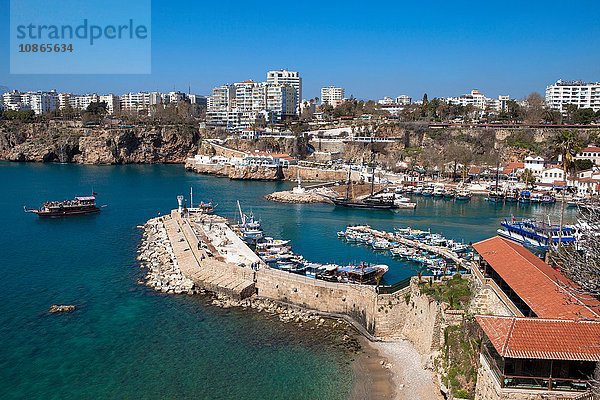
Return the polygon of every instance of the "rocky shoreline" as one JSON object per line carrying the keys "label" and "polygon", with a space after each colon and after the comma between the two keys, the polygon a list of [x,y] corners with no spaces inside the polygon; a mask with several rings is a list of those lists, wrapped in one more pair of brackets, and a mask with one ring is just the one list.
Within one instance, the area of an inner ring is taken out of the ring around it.
{"label": "rocky shoreline", "polygon": [[157,217],[149,220],[143,227],[143,231],[141,243],[138,250],[138,259],[140,262],[140,268],[147,269],[144,284],[162,293],[183,294],[194,294],[200,292],[192,280],[184,276],[179,267],[165,228],[161,217]]}

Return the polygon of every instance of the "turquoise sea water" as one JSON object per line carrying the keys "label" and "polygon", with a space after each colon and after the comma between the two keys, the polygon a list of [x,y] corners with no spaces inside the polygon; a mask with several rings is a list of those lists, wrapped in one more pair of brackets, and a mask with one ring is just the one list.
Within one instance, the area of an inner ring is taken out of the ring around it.
{"label": "turquoise sea water", "polygon": [[[368,223],[383,230],[408,225],[419,228],[431,228],[450,237],[474,241],[493,235],[502,216],[557,215],[558,207],[511,207],[486,204],[481,198],[462,205],[447,201],[420,198],[418,209],[393,212],[337,209],[329,205],[286,205],[264,201],[264,194],[292,186],[287,183],[232,181],[186,173],[181,166],[94,166],[0,163],[0,291],[0,399],[36,399],[147,398],[252,399],[265,398],[328,399],[347,398],[353,377],[345,353],[312,340],[309,333],[293,331],[275,321],[249,313],[206,306],[203,299],[186,296],[161,296],[136,283],[142,276],[136,261],[136,250],[141,233],[135,226],[176,206],[175,195],[186,194],[193,185],[195,198],[216,201],[218,214],[234,218],[237,198],[262,221],[267,234],[293,240],[294,250],[313,261],[342,263],[362,260],[387,263],[392,268],[385,278],[391,283],[415,273],[410,266],[364,248],[349,245],[336,238],[336,232],[351,223]],[[22,211],[23,204],[35,208],[45,200],[57,200],[91,192],[99,192],[99,204],[109,205],[98,215],[61,219],[42,219]],[[46,309],[54,303],[78,305],[73,314],[49,315]]]}

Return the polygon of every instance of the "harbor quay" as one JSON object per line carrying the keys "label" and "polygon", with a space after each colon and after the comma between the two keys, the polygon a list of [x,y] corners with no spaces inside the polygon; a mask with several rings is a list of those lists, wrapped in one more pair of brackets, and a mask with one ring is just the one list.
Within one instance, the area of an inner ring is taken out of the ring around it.
{"label": "harbor quay", "polygon": [[139,258],[143,267],[148,269],[145,284],[159,291],[172,294],[208,292],[240,302],[246,299],[268,300],[297,307],[326,316],[344,319],[371,340],[411,337],[421,337],[421,333],[413,334],[406,331],[405,326],[414,332],[414,327],[422,324],[422,312],[409,312],[419,300],[416,278],[406,280],[392,290],[382,292],[374,285],[334,282],[316,279],[269,267],[236,233],[236,227],[221,216],[201,213],[182,213],[176,209],[169,214],[149,220],[143,227],[144,231]]}

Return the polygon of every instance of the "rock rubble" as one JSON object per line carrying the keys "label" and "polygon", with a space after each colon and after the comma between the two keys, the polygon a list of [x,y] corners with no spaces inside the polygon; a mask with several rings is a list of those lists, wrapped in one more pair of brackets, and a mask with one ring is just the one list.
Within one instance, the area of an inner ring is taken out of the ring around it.
{"label": "rock rubble", "polygon": [[139,250],[138,260],[140,261],[140,267],[147,269],[145,280],[146,285],[158,291],[165,293],[182,294],[182,293],[193,294],[199,292],[192,280],[184,276],[179,267],[165,228],[161,217],[149,220],[143,227],[144,230]]}

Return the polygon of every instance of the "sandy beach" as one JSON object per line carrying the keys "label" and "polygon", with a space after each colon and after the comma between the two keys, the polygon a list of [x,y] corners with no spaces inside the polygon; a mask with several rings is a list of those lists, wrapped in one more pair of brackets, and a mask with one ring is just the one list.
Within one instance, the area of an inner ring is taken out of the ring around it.
{"label": "sandy beach", "polygon": [[405,340],[394,342],[370,342],[361,336],[362,353],[353,361],[353,370],[355,377],[355,382],[350,399],[357,400],[393,399],[398,400],[435,400],[442,399],[439,389],[434,383],[432,373],[421,366],[421,357],[414,348],[411,343]]}

